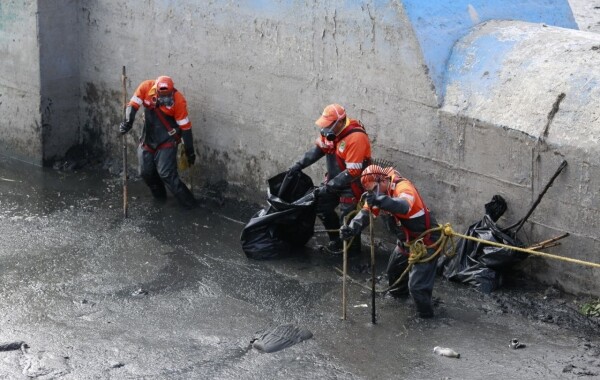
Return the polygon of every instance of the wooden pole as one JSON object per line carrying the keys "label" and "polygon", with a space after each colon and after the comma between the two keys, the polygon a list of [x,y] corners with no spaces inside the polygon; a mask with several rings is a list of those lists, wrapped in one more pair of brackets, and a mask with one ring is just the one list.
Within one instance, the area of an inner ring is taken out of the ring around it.
{"label": "wooden pole", "polygon": [[[122,137],[123,164],[123,212],[124,218],[128,218],[128,193],[127,182],[128,178],[127,173],[127,145],[126,134],[123,134]],[[127,67],[123,66],[122,71],[122,81],[123,103],[123,110],[124,120],[126,121],[127,96],[126,79],[126,68]]]}
{"label": "wooden pole", "polygon": [[347,270],[348,248],[348,243],[345,239],[343,242],[343,270],[342,277],[343,281],[342,294],[342,309],[343,307],[342,316],[342,320],[346,320],[347,300]]}
{"label": "wooden pole", "polygon": [[[545,194],[552,185],[556,178],[567,165],[567,161],[563,160],[556,171],[537,198],[530,208],[526,215],[517,223],[515,231],[514,229],[513,235],[516,236],[519,231],[527,220],[531,215],[542,199]],[[512,229],[513,225],[507,229]]]}
{"label": "wooden pole", "polygon": [[371,286],[372,318],[372,323],[375,324],[376,322],[376,306],[375,302],[376,296],[375,282],[376,278],[375,252],[374,235],[374,231],[373,224],[374,222],[373,217],[372,210],[369,210],[370,225],[369,223],[371,255]]}

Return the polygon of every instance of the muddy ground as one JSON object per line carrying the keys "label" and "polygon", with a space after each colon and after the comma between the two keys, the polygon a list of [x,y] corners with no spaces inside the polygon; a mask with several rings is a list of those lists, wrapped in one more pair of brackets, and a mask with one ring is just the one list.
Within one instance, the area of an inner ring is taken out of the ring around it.
{"label": "muddy ground", "polygon": [[[65,172],[31,167],[0,159],[0,343],[25,341],[27,348],[0,352],[0,378],[13,379],[367,379],[555,379],[600,377],[600,341],[598,320],[582,316],[576,311],[588,299],[575,297],[512,275],[504,288],[488,296],[466,286],[437,279],[434,291],[436,317],[430,320],[416,319],[412,301],[383,296],[377,297],[377,324],[371,324],[370,292],[354,283],[349,288],[348,320],[341,321],[341,279],[333,267],[340,266],[341,258],[327,256],[316,249],[324,237],[316,236],[303,251],[283,260],[260,262],[246,259],[238,239],[244,223],[261,206],[241,204],[230,197],[221,202],[217,192],[195,189],[204,204],[195,211],[182,211],[171,197],[166,204],[155,204],[139,179],[130,181],[130,218],[123,219],[120,177],[100,171]],[[261,353],[249,344],[257,331],[287,323],[310,330],[314,337],[275,353]],[[369,253],[365,246],[362,256],[351,263],[352,277],[364,284],[370,276],[364,269]],[[434,346],[450,347],[462,355],[457,359],[434,355]],[[376,255],[380,274],[388,257],[381,251]],[[512,337],[526,345],[520,349],[509,349]]]}

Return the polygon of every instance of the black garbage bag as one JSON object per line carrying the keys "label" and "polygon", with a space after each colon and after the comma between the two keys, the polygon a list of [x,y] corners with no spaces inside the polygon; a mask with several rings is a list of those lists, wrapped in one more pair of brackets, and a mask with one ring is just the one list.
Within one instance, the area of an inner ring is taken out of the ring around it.
{"label": "black garbage bag", "polygon": [[298,172],[291,176],[284,172],[273,177],[268,180],[269,187],[267,197],[269,206],[257,212],[243,229],[241,236],[242,249],[248,258],[260,260],[280,258],[289,254],[293,248],[304,246],[313,235],[316,213],[315,209],[314,186],[311,178],[303,172]]}
{"label": "black garbage bag", "polygon": [[[489,293],[501,287],[503,274],[514,265],[525,259],[527,255],[521,252],[493,246],[465,239],[461,239],[457,244],[455,256],[438,261],[438,274],[449,280],[474,286],[484,293]],[[486,215],[479,221],[471,225],[463,235],[475,237],[487,241],[520,247],[524,246],[521,242],[503,232],[495,223],[506,209],[506,202],[497,194],[490,203],[486,204]]]}

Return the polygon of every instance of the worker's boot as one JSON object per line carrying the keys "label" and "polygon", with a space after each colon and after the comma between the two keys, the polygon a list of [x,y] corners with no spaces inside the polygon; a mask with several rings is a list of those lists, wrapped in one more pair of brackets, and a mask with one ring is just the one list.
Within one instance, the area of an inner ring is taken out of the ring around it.
{"label": "worker's boot", "polygon": [[167,193],[164,185],[161,180],[160,182],[147,182],[149,188],[155,200],[162,202],[166,201],[167,197]]}
{"label": "worker's boot", "polygon": [[415,302],[417,310],[417,316],[424,319],[431,318],[435,315],[434,314],[433,307],[432,307],[431,303],[427,304],[423,303]]}
{"label": "worker's boot", "polygon": [[178,201],[181,206],[186,209],[193,209],[197,207],[198,203],[189,189],[182,183],[181,184],[174,193],[174,195]]}

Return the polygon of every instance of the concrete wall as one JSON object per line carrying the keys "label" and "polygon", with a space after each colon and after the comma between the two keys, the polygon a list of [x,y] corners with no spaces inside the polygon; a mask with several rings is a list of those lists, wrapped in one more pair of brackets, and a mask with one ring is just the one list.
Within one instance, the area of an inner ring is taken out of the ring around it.
{"label": "concrete wall", "polygon": [[[482,216],[484,204],[496,193],[506,197],[510,209],[500,223],[509,223],[519,219],[563,158],[570,162],[524,230],[531,241],[539,241],[564,230],[578,234],[561,253],[591,259],[598,252],[597,207],[595,175],[599,167],[593,147],[597,122],[595,114],[597,52],[592,37],[582,32],[517,22],[475,26],[481,19],[533,17],[525,20],[576,28],[565,1],[555,0],[500,3],[477,1],[443,4],[434,1],[332,0],[325,2],[215,0],[210,2],[158,0],[62,0],[58,5],[44,3],[39,14],[48,16],[48,35],[40,38],[39,55],[53,64],[42,70],[44,84],[33,89],[53,100],[54,113],[44,114],[37,97],[38,120],[47,120],[52,127],[43,137],[47,152],[38,160],[54,158],[71,144],[83,144],[88,155],[102,155],[120,167],[121,139],[116,128],[122,117],[121,68],[128,67],[128,98],[140,81],[166,74],[174,78],[176,87],[187,97],[199,158],[195,177],[206,184],[226,180],[244,199],[264,201],[267,178],[285,169],[312,144],[318,132],[313,123],[327,103],[337,102],[346,106],[349,116],[362,119],[372,140],[374,155],[397,162],[400,171],[415,182],[440,220],[462,230]],[[596,293],[597,273],[535,258],[529,261],[541,279],[575,292]],[[22,26],[36,16],[34,1],[2,2],[4,16],[7,8],[26,20],[8,29],[0,23],[1,51],[22,60],[28,56],[8,41],[27,32]],[[447,27],[432,27],[433,21],[421,25],[422,12],[437,6],[434,16]],[[136,127],[128,137],[131,167],[135,166],[135,148],[140,129]],[[322,178],[324,167],[318,164],[307,170],[317,182]],[[548,126],[548,114],[561,93],[566,94]],[[579,54],[584,58],[570,71],[562,66]],[[75,17],[77,35],[64,36]],[[9,71],[0,71],[1,84],[13,77]],[[78,95],[81,101],[70,110],[67,105]],[[32,60],[37,46],[34,39],[30,46]],[[573,227],[578,220],[586,220],[586,227]],[[64,100],[55,94],[71,91]],[[443,41],[443,48],[426,41]],[[64,84],[72,79],[77,89]],[[572,79],[552,82],[558,76]],[[557,212],[567,216],[555,221]],[[542,59],[526,52],[533,49]],[[59,119],[68,122],[55,128]],[[58,9],[67,9],[63,18]],[[18,125],[27,131],[27,122]]]}
{"label": "concrete wall", "polygon": [[0,123],[0,153],[38,165],[49,164],[65,156],[69,149],[81,143],[79,129],[79,64],[78,59],[80,52],[78,21],[78,0],[38,1],[10,0],[0,2],[0,52],[3,64],[0,70],[0,111],[3,117]]}
{"label": "concrete wall", "polygon": [[51,165],[54,161],[62,159],[70,149],[82,143],[80,131],[79,113],[80,99],[79,82],[79,59],[82,49],[79,39],[79,0],[55,0],[51,1],[39,0],[38,12],[39,34],[39,54],[41,82],[41,114],[43,126],[42,132],[43,148],[43,162],[47,165]]}
{"label": "concrete wall", "polygon": [[[201,178],[211,183],[223,179],[245,191],[241,195],[257,202],[264,199],[266,179],[290,165],[311,144],[317,134],[314,123],[325,104],[336,102],[346,105],[349,115],[363,120],[373,141],[375,156],[395,160],[403,173],[415,181],[441,221],[451,222],[459,231],[481,217],[484,204],[499,192],[510,204],[502,223],[511,223],[521,216],[565,156],[571,142],[565,141],[562,151],[542,150],[532,132],[520,126],[519,119],[539,128],[549,111],[544,99],[556,100],[556,94],[533,84],[528,97],[543,104],[536,111],[521,99],[485,98],[487,108],[479,107],[471,92],[456,93],[459,85],[484,94],[494,87],[476,75],[515,67],[496,59],[517,46],[511,39],[496,40],[485,52],[477,51],[478,44],[485,45],[485,40],[451,50],[455,42],[475,25],[473,11],[461,2],[444,6],[450,19],[456,17],[461,28],[418,28],[417,2],[405,1],[408,11],[397,1],[330,1],[320,5],[285,1],[274,4],[260,1],[238,3],[215,1],[200,7],[191,1],[172,2],[155,0],[143,6],[136,2],[83,2],[83,46],[97,46],[84,52],[81,68],[85,104],[81,116],[92,135],[97,135],[114,157],[118,157],[119,136],[105,133],[114,130],[119,120],[119,73],[123,63],[129,68],[130,89],[145,79],[168,73],[188,99],[201,162]],[[474,2],[479,18],[512,17],[577,28],[565,1],[529,1],[517,8]],[[575,291],[594,292],[594,271],[581,278],[581,268],[544,261],[528,260],[547,271],[535,269],[542,279]],[[532,241],[542,240],[560,230],[574,231],[567,220],[549,225],[549,205],[557,201],[566,212],[578,207],[549,192],[525,230]],[[583,240],[575,239],[575,248],[587,252],[576,257],[591,259],[597,245],[596,234],[583,234]],[[430,53],[440,47],[428,44],[423,38],[445,42],[446,58],[438,60]],[[579,37],[572,37],[539,47],[559,52]],[[308,170],[317,182],[323,174],[322,165],[315,165]],[[456,76],[469,69],[476,72],[468,82]],[[567,187],[566,174],[555,183],[555,190]],[[574,153],[569,171],[578,166],[579,152]],[[485,117],[488,111],[504,104],[494,117]],[[474,110],[471,114],[455,107],[457,103]],[[559,34],[582,33],[553,28]],[[446,90],[450,99],[438,107]],[[523,56],[514,65],[530,62]],[[437,2],[418,3],[427,8]],[[597,166],[590,162],[588,171]]]}
{"label": "concrete wall", "polygon": [[37,5],[35,1],[15,0],[1,0],[0,5],[0,54],[2,61],[0,68],[0,134],[0,154],[6,155],[38,165],[42,165],[42,118],[40,112],[40,94],[41,90],[38,45]]}
{"label": "concrete wall", "polygon": [[[88,132],[100,136],[104,145],[118,158],[119,136],[104,132],[115,131],[120,95],[119,75],[122,64],[128,66],[130,89],[143,80],[167,73],[174,78],[176,87],[187,97],[205,178],[212,182],[223,179],[246,188],[249,198],[263,199],[266,179],[287,167],[311,145],[317,134],[314,122],[326,104],[334,102],[344,103],[350,116],[362,119],[375,141],[388,141],[398,149],[419,150],[430,138],[429,134],[416,132],[410,138],[397,132],[405,125],[437,125],[436,100],[415,39],[402,7],[398,2],[329,1],[321,5],[290,1],[274,4],[257,1],[240,2],[216,1],[198,6],[196,1],[151,1],[143,6],[137,1],[84,2],[81,18],[88,24],[82,30],[83,46],[96,46],[86,50],[81,63],[84,105],[81,118]],[[323,172],[320,166],[311,172],[320,179]]]}
{"label": "concrete wall", "polygon": [[448,59],[455,43],[477,24],[490,20],[516,20],[574,29],[578,28],[567,0],[508,0],[500,1],[478,0],[454,0],[450,2],[435,0],[403,0],[411,24],[414,29],[433,81],[436,87],[436,93],[441,105],[443,101],[445,85],[444,80]]}
{"label": "concrete wall", "polygon": [[[599,180],[600,170],[600,85],[600,35],[522,22],[492,21],[479,25],[457,43],[448,63],[446,97],[442,111],[452,117],[460,114],[463,129],[454,137],[454,141],[464,141],[455,160],[457,168],[473,173],[468,183],[477,183],[476,192],[470,186],[457,186],[468,190],[459,197],[464,200],[475,199],[477,205],[485,200],[478,192],[497,192],[506,197],[512,210],[506,217],[512,220],[521,218],[564,158],[570,165],[558,178],[526,225],[525,236],[533,241],[552,237],[568,231],[571,236],[557,252],[565,256],[598,263],[600,221],[596,218],[600,210]],[[546,260],[530,260],[536,264],[529,271],[541,280],[584,292],[596,292],[600,272],[571,264]],[[478,179],[492,175],[495,179],[491,186]],[[460,206],[454,213],[462,211]]]}
{"label": "concrete wall", "polygon": [[600,32],[600,0],[568,0],[571,7],[577,23],[580,30],[598,33]]}

